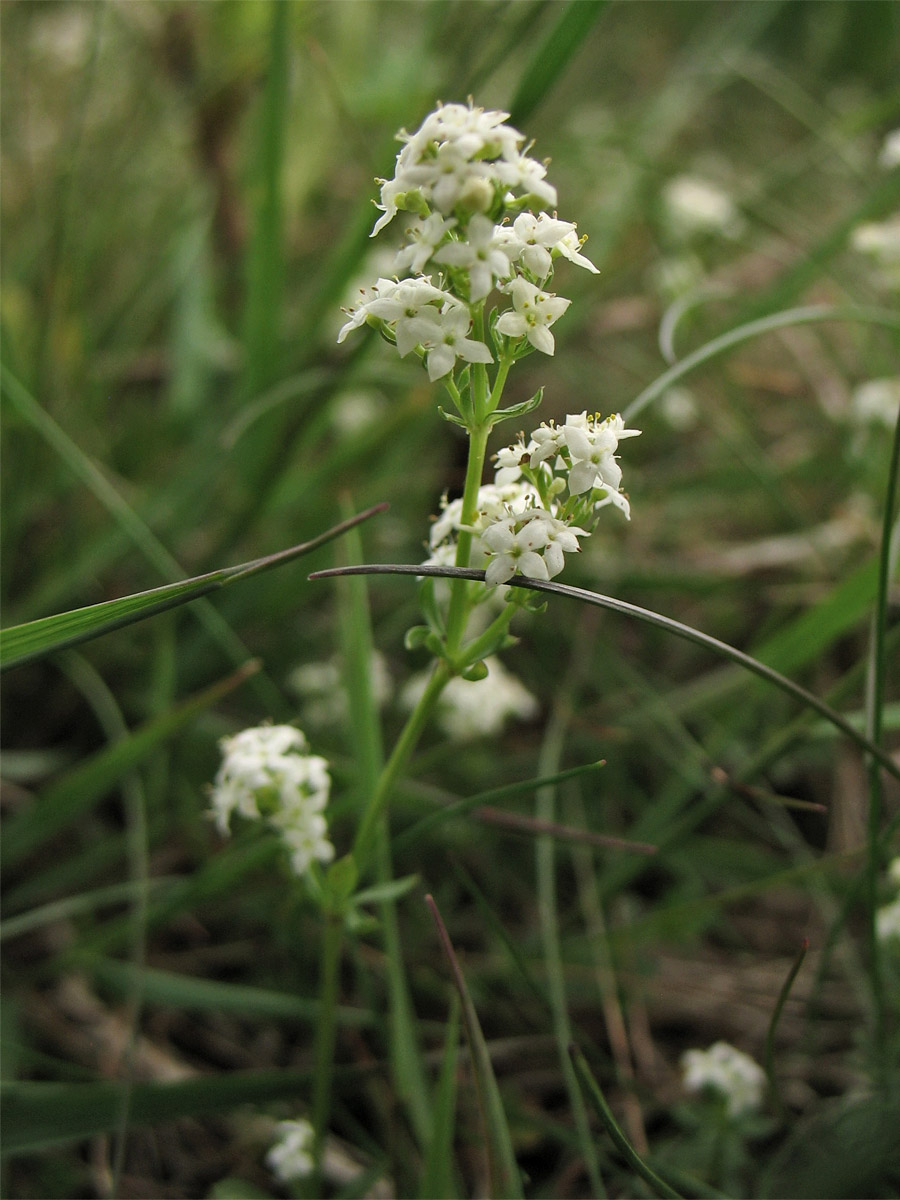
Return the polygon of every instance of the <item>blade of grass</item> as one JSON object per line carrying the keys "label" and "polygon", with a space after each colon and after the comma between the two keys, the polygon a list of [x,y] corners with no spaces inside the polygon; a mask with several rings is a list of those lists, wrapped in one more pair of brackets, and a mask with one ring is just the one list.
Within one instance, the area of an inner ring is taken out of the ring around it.
{"label": "blade of grass", "polygon": [[[568,1052],[572,1037],[565,973],[561,949],[560,917],[557,899],[556,845],[552,837],[546,834],[537,839],[535,845],[535,873],[541,949],[552,1016],[553,1031],[569,1104],[593,1195],[606,1196],[597,1151],[590,1134],[588,1115]],[[573,707],[572,696],[582,668],[589,660],[585,645],[587,631],[583,620],[579,626],[564,676],[554,695],[554,700],[537,761],[541,774],[548,775],[560,768]],[[535,796],[535,821],[541,825],[552,826],[556,821],[556,789],[550,785],[538,789]]]}
{"label": "blade of grass", "polygon": [[422,817],[402,833],[392,837],[392,846],[397,853],[404,851],[445,820],[466,815],[472,810],[483,806],[486,800],[500,800],[511,796],[529,792],[541,786],[548,785],[577,777],[605,766],[605,759],[565,770],[546,777],[528,780],[488,790],[469,797],[452,802]]}
{"label": "blade of grass", "polygon": [[252,661],[236,672],[133,731],[119,741],[97,752],[41,791],[33,804],[10,820],[0,850],[0,861],[7,867],[20,861],[23,857],[85,813],[152,751],[241,684],[259,667]]}
{"label": "blade of grass", "polygon": [[446,1027],[443,1058],[435,1098],[433,1132],[427,1150],[418,1193],[421,1200],[453,1200],[461,1193],[454,1179],[453,1157],[453,1139],[455,1124],[457,1089],[457,1068],[460,1014],[460,1001],[454,992]]}
{"label": "blade of grass", "polygon": [[[282,180],[287,121],[289,73],[289,23],[293,5],[274,0],[269,6],[271,18],[268,65],[259,124],[255,141],[257,156],[249,191],[256,200],[251,238],[246,265],[246,297],[243,328],[244,368],[238,392],[244,402],[254,397],[272,382],[278,363],[284,271]],[[240,468],[252,471],[255,461],[252,455]]]}
{"label": "blade of grass", "polygon": [[785,1109],[777,1082],[774,1057],[775,1051],[775,1037],[779,1021],[790,992],[802,966],[809,948],[809,938],[804,938],[796,958],[780,990],[768,1029],[766,1037],[764,1062],[771,1098],[777,1109],[784,1115]]}
{"label": "blade of grass", "polygon": [[828,321],[858,321],[900,331],[900,318],[892,310],[846,306],[811,305],[787,310],[748,321],[709,341],[666,371],[644,389],[624,410],[623,417],[628,423],[676,383],[701,366],[738,345],[773,331],[800,325]]}
{"label": "blade of grass", "polygon": [[[19,414],[47,443],[123,529],[148,562],[167,580],[174,581],[187,574],[145,523],[93,463],[4,365],[0,363],[0,386]],[[200,603],[192,610],[211,638],[235,666],[251,657],[247,648],[213,606],[202,598]],[[254,679],[254,688],[269,714],[283,712],[284,702],[280,689],[261,671]]]}
{"label": "blade of grass", "polygon": [[[884,728],[885,684],[885,644],[887,629],[888,593],[894,564],[891,559],[899,550],[894,544],[895,527],[900,459],[900,412],[895,423],[885,500],[878,566],[878,581],[875,610],[873,614],[866,690],[867,734],[874,744],[881,746]],[[869,761],[869,804],[867,824],[867,893],[870,976],[874,1014],[873,1046],[875,1061],[881,1063],[885,1060],[887,1021],[881,947],[877,927],[878,887],[882,855],[882,816],[883,802],[881,776],[874,761]]]}
{"label": "blade of grass", "polygon": [[[262,1020],[278,1019],[313,1024],[318,1020],[319,1003],[314,999],[257,987],[202,979],[153,968],[144,968],[140,981],[144,1003],[191,1011],[229,1013]],[[101,983],[118,993],[126,992],[134,985],[135,973],[130,963],[99,957],[86,957],[78,960],[80,965]],[[349,1027],[367,1027],[373,1024],[374,1016],[364,1010],[340,1006],[336,1009],[338,1022]]]}
{"label": "blade of grass", "polygon": [[587,36],[607,5],[608,0],[569,0],[546,39],[538,46],[523,73],[510,106],[511,122],[515,127],[526,121],[538,107],[581,48]]}
{"label": "blade of grass", "polygon": [[[341,579],[338,589],[338,611],[346,693],[350,711],[349,732],[365,801],[375,791],[384,763],[384,756],[378,705],[372,686],[373,643],[367,590],[363,579]],[[387,964],[390,1012],[389,1052],[398,1093],[405,1103],[420,1146],[428,1146],[433,1126],[430,1098],[404,962],[396,902],[386,898],[379,907]],[[393,870],[386,821],[382,820],[382,831],[376,855],[377,877],[382,888],[393,880]],[[345,561],[362,558],[362,542],[358,532],[352,532],[341,548]],[[349,509],[350,500],[345,498],[344,508]]]}
{"label": "blade of grass", "polygon": [[[900,780],[900,769],[890,756],[853,727],[851,723],[812,693],[763,663],[722,641],[666,616],[614,598],[570,585],[515,576],[507,585],[567,597],[636,618],[710,650],[737,663],[742,667],[784,691],[819,713],[882,766],[894,778]],[[311,579],[326,578],[344,573],[363,574],[390,574],[460,578],[483,581],[485,572],[467,568],[442,567],[400,564],[371,564],[350,568],[338,568],[312,573]]]}
{"label": "blade of grass", "polygon": [[376,513],[387,509],[386,503],[351,517],[307,542],[249,562],[144,592],[51,616],[0,631],[0,670],[23,664],[64,648],[86,641],[194,600],[237,580],[246,578],[297,559],[339,536]]}
{"label": "blade of grass", "polygon": [[671,1200],[681,1200],[680,1195],[652,1170],[637,1153],[617,1123],[582,1053],[574,1045],[569,1049],[576,1072],[592,1101],[598,1115],[613,1143],[632,1169],[652,1190],[656,1195]]}
{"label": "blade of grass", "polygon": [[432,896],[427,895],[425,899],[434,919],[440,941],[449,965],[460,1000],[468,1039],[483,1132],[492,1197],[522,1197],[521,1179],[501,1098],[484,1036],[460,966],[445,926]]}
{"label": "blade of grass", "polygon": [[[1,1094],[3,1121],[3,1155],[40,1152],[47,1147],[82,1140],[116,1127],[124,1085],[105,1081],[91,1083],[20,1082],[3,1086]],[[136,1083],[132,1089],[131,1120],[134,1125],[170,1121],[182,1117],[229,1111],[245,1104],[268,1104],[277,1099],[307,1098],[312,1072],[279,1070],[225,1073],[173,1083]],[[343,1079],[357,1080],[378,1068],[347,1067],[337,1072]]]}

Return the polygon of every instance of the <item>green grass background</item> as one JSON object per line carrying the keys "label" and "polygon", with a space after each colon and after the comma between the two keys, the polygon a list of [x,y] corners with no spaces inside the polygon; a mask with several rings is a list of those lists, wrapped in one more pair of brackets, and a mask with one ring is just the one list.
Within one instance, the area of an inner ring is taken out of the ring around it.
{"label": "green grass background", "polygon": [[[882,136],[900,124],[900,9],[888,2],[791,3],[299,0],[295,3],[137,3],[5,3],[2,18],[3,626],[8,626],[251,560],[314,537],[353,511],[388,500],[391,509],[363,526],[353,552],[366,561],[418,562],[443,490],[460,490],[466,450],[419,371],[370,336],[336,347],[341,305],[382,271],[383,238],[369,242],[376,177],[391,174],[397,127],[414,127],[439,98],[505,108],[550,164],[563,219],[576,220],[600,276],[558,272],[555,286],[574,303],[557,329],[557,357],[532,356],[511,378],[511,402],[547,387],[541,416],[622,411],[668,367],[657,337],[671,298],[657,281],[678,248],[665,221],[662,190],[678,174],[702,175],[730,192],[744,220],[739,237],[700,239],[689,247],[702,287],[674,330],[679,358],[744,322],[807,303],[896,313],[897,296],[851,243],[853,227],[897,212],[900,177],[876,166]],[[451,987],[423,893],[433,894],[457,948],[493,1059],[528,1196],[562,1196],[650,1194],[596,1128],[574,1117],[557,1048],[566,1030],[586,1052],[616,1111],[638,1106],[657,1165],[740,1195],[893,1195],[900,1173],[891,1138],[878,1132],[896,1101],[898,963],[866,937],[873,905],[888,898],[874,869],[896,851],[897,791],[884,783],[882,823],[868,832],[877,790],[857,752],[781,694],[661,631],[555,598],[505,659],[542,704],[540,719],[461,748],[431,734],[391,812],[398,836],[436,805],[602,758],[607,767],[559,786],[551,815],[574,828],[654,842],[653,859],[496,829],[466,814],[399,844],[393,870],[422,880],[396,907],[419,1033],[437,1079]],[[220,736],[264,719],[305,721],[290,672],[346,650],[364,607],[397,687],[426,661],[402,649],[418,610],[411,580],[380,577],[352,596],[306,575],[349,554],[341,543],[188,606],[7,674],[4,684],[4,818],[8,825],[4,1024],[6,1195],[186,1195],[279,1194],[261,1163],[266,1138],[253,1121],[307,1111],[321,922],[292,892],[272,847],[249,830],[223,845],[203,814]],[[890,458],[890,431],[852,421],[853,387],[898,372],[898,334],[880,323],[840,319],[778,330],[740,345],[686,376],[697,416],[679,429],[654,400],[621,457],[634,520],[608,520],[564,579],[677,617],[762,658],[862,722]],[[464,1075],[444,1166],[425,1163],[414,1120],[391,1089],[383,944],[377,930],[360,937],[344,961],[333,1136],[360,1172],[341,1194],[360,1195],[380,1176],[397,1195],[422,1195],[423,1179],[468,1196],[484,1185],[475,1102]],[[778,1032],[777,1062],[787,1109],[721,1153],[680,1092],[678,1054],[724,1037],[760,1059],[779,989],[804,936],[813,946]],[[334,766],[333,838],[348,847],[367,783],[365,711],[309,733]],[[896,638],[887,622],[885,739],[897,743]],[[548,816],[548,801],[527,788],[497,802],[522,815]],[[382,715],[387,748],[404,718],[395,702]],[[263,667],[240,686],[224,681],[251,656]],[[616,1006],[624,1013],[629,1053],[615,1049]],[[876,1091],[871,1111],[847,1101]]]}

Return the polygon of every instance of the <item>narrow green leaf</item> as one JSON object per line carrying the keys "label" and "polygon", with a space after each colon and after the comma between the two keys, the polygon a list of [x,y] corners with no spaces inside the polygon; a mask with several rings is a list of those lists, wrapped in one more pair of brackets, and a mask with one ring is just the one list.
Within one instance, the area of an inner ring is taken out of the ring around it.
{"label": "narrow green leaf", "polygon": [[565,770],[547,777],[521,781],[455,801],[426,815],[402,833],[392,837],[392,845],[399,855],[440,823],[450,818],[464,816],[473,809],[483,805],[487,802],[505,799],[511,796],[532,791],[538,787],[565,781],[606,766],[604,759],[596,763],[586,764]]}
{"label": "narrow green leaf", "polygon": [[225,568],[177,583],[29,622],[0,632],[0,670],[4,670],[72,645],[88,640],[194,600],[233,582],[300,558],[388,506],[384,503],[346,520],[313,539],[282,551],[229,568]]}
{"label": "narrow green leaf", "polygon": [[613,1143],[637,1175],[659,1196],[669,1200],[681,1200],[680,1195],[653,1171],[637,1153],[617,1123],[584,1057],[576,1047],[572,1046],[570,1050],[575,1069]]}
{"label": "narrow green leaf", "polygon": [[[198,1011],[228,1012],[251,1018],[295,1020],[313,1024],[318,1020],[319,1006],[316,1000],[274,990],[196,978],[153,968],[146,968],[138,972],[130,963],[108,958],[87,958],[80,965],[102,984],[126,995],[130,994],[138,982],[143,1002],[179,1009]],[[360,1009],[338,1007],[337,1022],[348,1026],[361,1027],[370,1025],[373,1020],[372,1014]]]}
{"label": "narrow green leaf", "polygon": [[520,1172],[516,1161],[509,1129],[490,1057],[477,1014],[448,934],[433,898],[428,894],[426,901],[432,913],[443,949],[448,961],[461,1004],[472,1061],[475,1084],[483,1130],[492,1197],[517,1198],[523,1196]]}
{"label": "narrow green leaf", "polygon": [[254,142],[257,156],[251,182],[251,200],[256,202],[247,263],[247,287],[243,334],[244,372],[240,391],[244,400],[254,397],[271,382],[278,360],[284,269],[282,180],[287,121],[289,68],[289,20],[293,6],[276,0],[270,4],[271,22],[268,65],[259,126]]}
{"label": "narrow green leaf", "polygon": [[701,366],[738,345],[769,332],[800,325],[828,321],[857,321],[900,330],[900,318],[892,310],[846,306],[815,305],[790,309],[744,323],[706,343],[667,370],[643,390],[624,410],[623,417],[627,423],[633,420],[644,408],[664,394],[673,385]]}
{"label": "narrow green leaf", "polygon": [[446,1029],[441,1071],[437,1089],[431,1139],[429,1143],[419,1189],[420,1200],[454,1200],[460,1193],[455,1183],[453,1165],[453,1138],[455,1125],[460,1007],[459,998],[454,994]]}
{"label": "narrow green leaf", "polygon": [[[635,605],[585,589],[549,581],[515,577],[506,585],[567,597],[636,618],[710,650],[737,663],[745,669],[764,679],[818,712],[881,765],[894,778],[900,780],[900,768],[890,755],[853,727],[849,721],[816,696],[765,664],[722,641],[673,619]],[[483,581],[485,572],[469,568],[442,567],[419,565],[376,564],[350,568],[339,568],[312,573],[311,579],[325,578],[344,573],[414,575],[465,579]]]}
{"label": "narrow green leaf", "polygon": [[582,46],[585,38],[605,7],[608,0],[569,0],[549,35],[538,48],[523,74],[521,81],[510,106],[512,123],[517,126],[532,114]]}
{"label": "narrow green leaf", "polygon": [[210,707],[241,684],[259,668],[255,661],[167,712],[141,726],[127,736],[91,756],[40,792],[34,802],[8,822],[0,851],[0,860],[5,867],[13,864],[85,813],[153,750],[186,726],[201,712]]}

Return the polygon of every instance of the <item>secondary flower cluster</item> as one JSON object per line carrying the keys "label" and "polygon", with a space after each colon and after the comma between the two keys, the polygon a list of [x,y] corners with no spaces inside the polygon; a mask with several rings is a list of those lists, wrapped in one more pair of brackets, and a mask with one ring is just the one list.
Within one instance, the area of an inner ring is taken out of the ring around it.
{"label": "secondary flower cluster", "polygon": [[[380,278],[372,289],[364,289],[338,336],[338,342],[365,322],[378,328],[403,357],[414,350],[424,359],[431,381],[450,375],[460,358],[467,363],[491,364],[496,354],[511,360],[533,348],[552,355],[556,344],[550,329],[571,302],[545,290],[559,256],[596,273],[596,268],[581,252],[582,242],[574,225],[544,211],[556,204],[556,190],[546,181],[546,167],[522,151],[523,135],[505,123],[509,114],[457,104],[439,105],[414,134],[400,133],[403,144],[392,180],[382,181],[376,235],[402,211],[416,216],[394,261],[395,279]],[[482,303],[496,287],[506,306],[490,315],[490,346],[480,322]],[[480,328],[472,337],[474,320]]]}
{"label": "secondary flower cluster", "polygon": [[685,1088],[691,1092],[699,1092],[708,1088],[724,1098],[729,1115],[735,1117],[760,1108],[766,1083],[765,1073],[753,1059],[726,1042],[716,1042],[708,1051],[694,1050],[686,1051],[681,1059]]}
{"label": "secondary flower cluster", "polygon": [[306,1119],[279,1121],[275,1129],[275,1140],[266,1157],[266,1162],[276,1177],[282,1182],[289,1183],[305,1178],[311,1174],[314,1166],[312,1154],[314,1139],[314,1128]]}
{"label": "secondary flower cluster", "polygon": [[[615,456],[619,440],[638,435],[639,431],[626,428],[619,414],[602,419],[585,413],[568,415],[562,425],[542,423],[526,441],[523,435],[514,445],[498,451],[494,484],[479,488],[476,518],[467,528],[474,536],[470,564],[486,570],[486,583],[490,586],[505,583],[517,573],[537,579],[552,579],[563,570],[565,554],[580,551],[579,539],[590,535],[601,508],[614,503],[628,518],[630,511],[627,498],[621,490],[622,473]],[[454,562],[462,515],[462,502],[442,500],[442,512],[431,528],[429,565],[449,565]]]}
{"label": "secondary flower cluster", "polygon": [[334,857],[334,849],[327,835],[327,825],[323,812],[329,798],[330,780],[327,760],[309,753],[305,736],[298,728],[285,725],[262,725],[223,739],[220,743],[224,758],[211,791],[212,814],[221,833],[228,834],[232,816],[236,813],[249,818],[265,818],[281,837],[290,853],[293,870],[299,875],[305,874],[313,861],[328,862]]}

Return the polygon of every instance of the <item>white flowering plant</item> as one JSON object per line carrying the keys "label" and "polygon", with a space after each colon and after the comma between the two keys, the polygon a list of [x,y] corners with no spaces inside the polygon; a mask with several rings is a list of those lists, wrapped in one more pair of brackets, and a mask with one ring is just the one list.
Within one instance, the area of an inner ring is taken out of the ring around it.
{"label": "white flowering plant", "polygon": [[637,434],[618,415],[570,414],[562,424],[544,423],[499,452],[493,484],[483,482],[488,439],[497,423],[525,417],[541,404],[543,388],[527,401],[503,406],[504,391],[512,365],[535,351],[552,356],[556,348],[553,327],[572,303],[550,289],[560,260],[596,274],[575,224],[557,217],[557,192],[547,178],[546,165],[529,155],[524,136],[508,124],[508,113],[479,109],[471,103],[440,104],[412,134],[402,131],[394,176],[381,182],[374,236],[408,218],[394,263],[395,278],[379,278],[348,311],[338,342],[365,325],[377,330],[401,355],[419,358],[432,382],[440,381],[451,402],[441,415],[464,430],[470,439],[464,495],[450,502],[445,496],[430,535],[428,564],[485,569],[485,587],[455,580],[447,598],[427,579],[421,587],[426,624],[409,631],[408,646],[424,645],[446,666],[440,688],[453,677],[483,678],[485,658],[508,644],[508,624],[516,611],[530,602],[526,593],[506,595],[506,606],[476,638],[465,639],[474,607],[491,602],[490,590],[518,575],[547,580],[562,572],[566,554],[578,552],[596,524],[601,509],[611,504],[628,518],[629,508],[616,455],[619,441]]}

